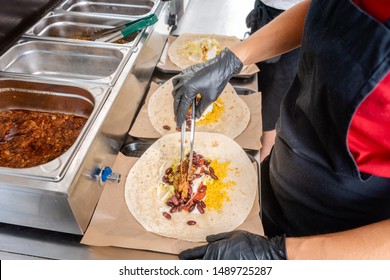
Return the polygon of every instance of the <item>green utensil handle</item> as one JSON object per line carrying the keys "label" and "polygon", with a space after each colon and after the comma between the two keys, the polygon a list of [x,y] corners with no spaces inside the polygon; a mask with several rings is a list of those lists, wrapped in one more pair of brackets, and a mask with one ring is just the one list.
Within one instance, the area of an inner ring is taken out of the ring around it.
{"label": "green utensil handle", "polygon": [[150,14],[146,16],[129,22],[127,22],[124,24],[122,25],[126,27],[127,27],[142,20],[147,20],[151,19],[156,18],[156,15],[154,14]]}
{"label": "green utensil handle", "polygon": [[158,19],[156,15],[155,14],[151,14],[145,17],[126,24],[127,27],[120,31],[122,32],[123,37],[126,37],[133,33],[137,32],[148,26],[152,25],[158,21]]}

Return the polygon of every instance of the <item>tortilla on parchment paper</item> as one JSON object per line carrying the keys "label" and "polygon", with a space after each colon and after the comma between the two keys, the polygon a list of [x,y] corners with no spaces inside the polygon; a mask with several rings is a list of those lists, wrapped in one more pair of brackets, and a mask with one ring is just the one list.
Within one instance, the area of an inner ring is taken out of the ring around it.
{"label": "tortilla on parchment paper", "polygon": [[[141,157],[129,172],[125,187],[125,197],[126,203],[131,213],[138,222],[148,231],[167,237],[180,239],[195,242],[205,241],[207,235],[233,230],[242,224],[252,209],[256,194],[257,186],[257,175],[246,153],[235,141],[221,134],[211,133],[195,133],[194,151],[201,154],[207,159],[222,162],[230,162],[228,176],[222,180],[230,185],[226,189],[229,199],[225,200],[222,208],[218,211],[205,208],[205,214],[184,211],[172,213],[170,221],[162,215],[162,209],[166,208],[164,201],[157,197],[157,189],[166,167],[173,162],[177,162],[180,158],[180,132],[164,136],[155,142]],[[191,226],[186,223],[190,220],[195,220],[196,224]]]}
{"label": "tortilla on parchment paper", "polygon": [[[203,132],[211,132],[223,134],[233,139],[242,133],[248,125],[250,118],[250,111],[247,105],[237,94],[232,85],[229,82],[219,97],[223,105],[221,114],[218,119],[211,121],[197,121],[196,126],[196,131]],[[148,115],[152,125],[156,131],[163,135],[170,134],[176,132],[176,125],[173,107],[173,100],[172,91],[173,89],[172,78],[158,88],[151,96],[148,103]],[[210,117],[207,113],[207,108],[203,115],[206,119]]]}
{"label": "tortilla on parchment paper", "polygon": [[[227,47],[231,47],[235,45],[241,40],[234,36],[228,36],[213,34],[198,34],[184,33],[179,36],[168,48],[168,56],[171,61],[180,68],[184,69],[191,65],[199,63],[204,62],[202,59],[203,57],[200,53],[190,55],[188,49],[190,44],[194,49],[194,46],[198,46],[202,40],[209,42],[213,41],[217,43],[218,49],[220,51]],[[208,59],[215,57],[216,51],[215,47],[211,49],[210,54],[208,54]],[[196,48],[199,53],[200,51],[200,49]]]}

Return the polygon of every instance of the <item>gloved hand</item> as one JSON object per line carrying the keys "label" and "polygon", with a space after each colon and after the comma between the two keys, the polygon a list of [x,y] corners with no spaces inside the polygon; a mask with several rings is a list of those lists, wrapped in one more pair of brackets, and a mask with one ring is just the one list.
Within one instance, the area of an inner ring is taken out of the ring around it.
{"label": "gloved hand", "polygon": [[174,111],[176,118],[176,123],[179,128],[187,116],[186,115],[192,103],[192,101],[199,92],[202,97],[196,108],[196,118],[200,118],[205,109],[213,102],[216,100],[232,76],[240,72],[243,67],[242,63],[229,49],[225,48],[219,55],[208,61],[188,67],[173,79],[173,84],[174,88],[172,92],[174,99]]}
{"label": "gloved hand", "polygon": [[223,260],[247,260],[251,259],[264,260],[283,260],[287,259],[285,244],[285,236],[271,238],[271,239],[245,231],[240,230],[208,236],[206,239],[209,244],[185,250],[179,254],[179,258],[183,260],[201,259],[208,260],[214,260],[218,259]]}

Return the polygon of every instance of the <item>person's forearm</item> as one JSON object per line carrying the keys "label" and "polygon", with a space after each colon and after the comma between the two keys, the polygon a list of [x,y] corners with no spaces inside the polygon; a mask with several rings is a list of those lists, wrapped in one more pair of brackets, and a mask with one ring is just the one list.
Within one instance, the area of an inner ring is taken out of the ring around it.
{"label": "person's forearm", "polygon": [[372,259],[390,259],[390,219],[384,221],[351,230],[335,233],[315,236],[294,238],[286,238],[286,247],[288,259],[361,259],[367,260]]}
{"label": "person's forearm", "polygon": [[281,14],[268,24],[240,43],[230,48],[233,53],[246,65],[262,61],[281,54],[287,52],[300,46],[302,38],[304,22],[307,11],[311,1],[310,0],[306,0],[289,9]]}

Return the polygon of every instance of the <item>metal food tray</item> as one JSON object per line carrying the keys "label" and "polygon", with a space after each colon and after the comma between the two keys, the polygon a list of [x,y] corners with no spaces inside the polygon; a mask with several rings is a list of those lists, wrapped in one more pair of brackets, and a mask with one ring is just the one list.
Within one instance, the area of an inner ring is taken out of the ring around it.
{"label": "metal food tray", "polygon": [[141,157],[144,152],[153,144],[155,140],[150,140],[134,139],[129,143],[125,144],[121,149],[121,154],[122,152],[125,156],[132,157]]}
{"label": "metal food tray", "polygon": [[[91,41],[81,39],[89,36],[97,31],[117,27],[132,20],[113,17],[104,17],[78,13],[66,13],[58,14],[50,13],[39,21],[24,34],[26,36],[36,36],[40,39],[61,40],[68,40],[73,41],[75,40],[79,43],[83,43],[92,44],[96,43],[101,44],[102,42]],[[123,39],[126,42],[120,45],[125,46],[133,47],[137,45],[142,35],[143,31],[129,35]]]}
{"label": "metal food tray", "polygon": [[115,0],[117,1],[109,0],[68,0],[61,4],[55,11],[60,12],[68,11],[66,12],[85,13],[91,13],[99,15],[104,15],[121,17],[144,16],[150,13],[153,13],[157,5],[158,0]]}
{"label": "metal food tray", "polygon": [[118,77],[131,51],[129,48],[118,48],[111,46],[88,46],[77,44],[52,42],[46,41],[22,41],[12,47],[0,57],[0,71],[38,77],[43,77],[60,80],[83,80],[89,82],[95,82],[113,85]]}
{"label": "metal food tray", "polygon": [[59,181],[63,177],[69,163],[74,154],[81,145],[83,137],[87,132],[105,99],[108,94],[108,87],[99,87],[87,85],[72,86],[72,85],[29,80],[23,80],[0,77],[0,110],[8,110],[15,109],[30,110],[46,112],[55,112],[66,113],[86,117],[88,120],[73,145],[63,154],[57,158],[42,165],[29,168],[14,168],[0,167],[0,174],[7,174],[18,177],[33,178],[49,181]]}
{"label": "metal food tray", "polygon": [[[51,104],[50,111],[57,110],[56,106],[71,105],[67,112],[72,113],[72,109],[90,106],[87,111],[88,119],[79,136],[69,150],[54,160],[34,167],[21,169],[0,167],[0,222],[4,223],[74,234],[84,234],[87,228],[103,189],[101,181],[106,178],[101,171],[108,170],[113,164],[142,99],[154,68],[161,53],[170,29],[166,21],[160,20],[157,24],[146,29],[142,34],[136,48],[115,44],[87,44],[76,41],[55,40],[51,37],[23,36],[0,56],[0,80],[19,81],[14,84],[2,84],[5,93],[11,87],[15,91],[23,91],[19,96],[26,95],[25,106],[29,106],[27,100],[34,104],[33,109],[44,110],[46,105]],[[156,6],[153,13],[161,19],[168,17],[168,3],[156,0]],[[128,15],[112,16],[123,20],[135,18]],[[47,15],[55,15],[60,9],[53,8]],[[84,15],[83,13],[67,12],[63,8],[61,13]],[[96,16],[109,17],[103,14],[89,13]],[[69,1],[57,1],[58,6]]]}

